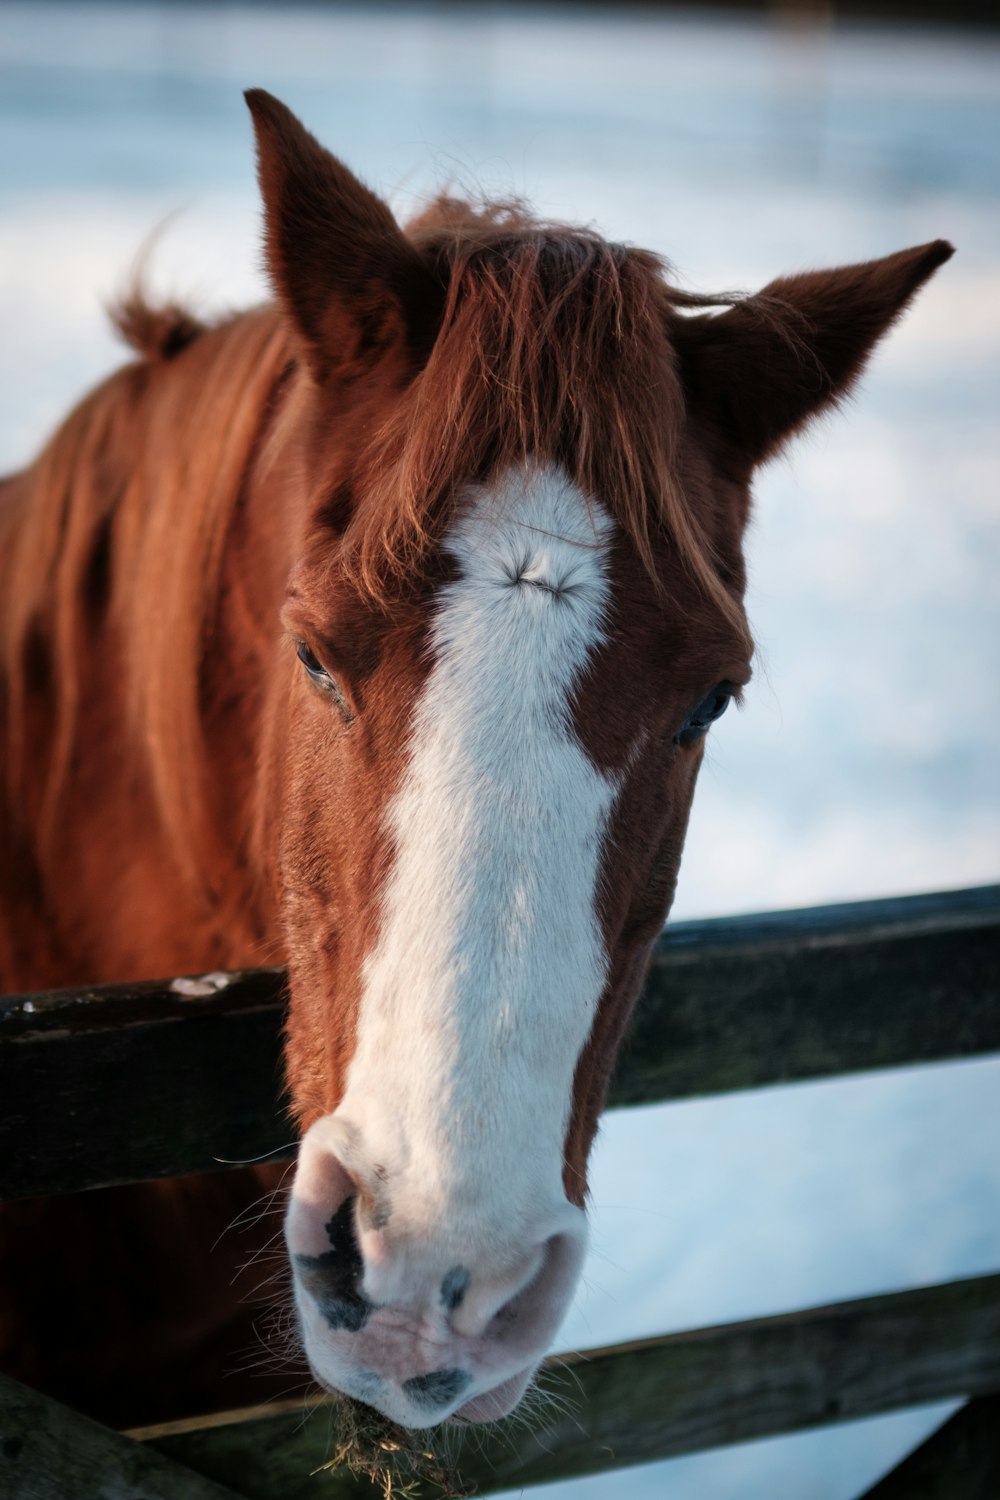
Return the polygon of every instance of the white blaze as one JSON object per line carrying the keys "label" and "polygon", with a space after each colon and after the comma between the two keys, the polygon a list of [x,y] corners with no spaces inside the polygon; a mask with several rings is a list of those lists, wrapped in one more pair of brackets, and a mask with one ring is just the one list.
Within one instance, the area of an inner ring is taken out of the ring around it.
{"label": "white blaze", "polygon": [[393,1230],[439,1245],[445,1234],[469,1263],[563,1228],[562,1156],[575,1068],[604,985],[607,965],[595,900],[602,841],[617,785],[595,768],[572,729],[572,692],[602,634],[608,599],[607,561],[612,522],[605,511],[551,467],[531,466],[511,472],[498,488],[473,491],[445,543],[458,575],[440,590],[429,643],[434,663],[415,709],[408,769],[387,814],[396,852],[385,890],[378,942],[365,963],[356,1050],[336,1120],[350,1126],[341,1139],[358,1141],[365,1164],[385,1172]]}

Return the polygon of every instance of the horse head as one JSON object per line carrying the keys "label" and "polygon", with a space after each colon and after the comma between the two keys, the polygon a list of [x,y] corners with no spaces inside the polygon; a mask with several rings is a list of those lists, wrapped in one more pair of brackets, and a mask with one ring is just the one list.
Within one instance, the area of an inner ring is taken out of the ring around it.
{"label": "horse head", "polygon": [[574,1293],[586,1245],[587,1162],[616,1051],[674,889],[688,813],[709,727],[748,683],[753,646],[744,613],[743,539],[754,469],[849,390],[874,344],[951,249],[940,242],[848,268],[790,276],[743,300],[699,298],[672,289],[656,256],[531,218],[517,205],[477,209],[442,198],[407,229],[274,98],[252,91],[270,275],[304,374],[281,430],[274,471],[303,498],[283,616],[287,639],[268,702],[264,755],[291,999],[286,1048],[289,1089],[303,1137],[285,1225],[301,1333],[317,1379],[410,1426],[501,1417],[519,1402]]}

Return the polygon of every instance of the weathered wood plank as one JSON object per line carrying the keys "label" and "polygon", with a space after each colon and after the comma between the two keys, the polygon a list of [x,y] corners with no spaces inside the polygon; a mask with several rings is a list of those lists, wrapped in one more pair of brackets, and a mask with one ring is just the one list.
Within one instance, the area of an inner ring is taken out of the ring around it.
{"label": "weathered wood plank", "polygon": [[868,1490],[860,1500],[996,1500],[1000,1493],[1000,1394],[969,1401],[895,1468]]}
{"label": "weathered wood plank", "polygon": [[279,969],[227,975],[222,988],[197,997],[180,993],[167,981],[54,992],[0,1001],[0,1198],[25,1197],[219,1168],[219,1163],[251,1159],[283,1145],[294,1155],[294,1136],[282,1104],[281,1035],[285,978]]}
{"label": "weathered wood plank", "polygon": [[[611,1091],[612,1106],[696,1095],[1000,1050],[1000,886],[966,891],[673,925],[660,942]],[[203,996],[183,996],[167,982],[57,992],[0,1001],[0,1197],[27,1196],[216,1168],[219,1162],[293,1149],[280,1098],[280,1036],[284,975],[276,969],[227,976],[223,988]]]}
{"label": "weathered wood plank", "polygon": [[[516,1427],[507,1433],[477,1431],[456,1456],[462,1473],[487,1491],[586,1474],[965,1394],[976,1395],[1000,1389],[1000,1274],[639,1342],[551,1362],[547,1383],[575,1406],[572,1414],[553,1417],[537,1438]],[[156,1449],[259,1500],[342,1500],[372,1493],[343,1473],[309,1477],[328,1458],[331,1429],[330,1409],[323,1403],[304,1421],[301,1401],[202,1423],[180,1424],[144,1435]]]}
{"label": "weathered wood plank", "polygon": [[658,946],[610,1092],[611,1106],[680,1098],[963,1056],[1000,1049],[1000,885],[963,891],[676,925]]}
{"label": "weathered wood plank", "polygon": [[233,1490],[196,1473],[150,1447],[115,1432],[0,1374],[0,1492],[6,1500],[84,1500],[88,1496],[105,1500],[238,1500]]}

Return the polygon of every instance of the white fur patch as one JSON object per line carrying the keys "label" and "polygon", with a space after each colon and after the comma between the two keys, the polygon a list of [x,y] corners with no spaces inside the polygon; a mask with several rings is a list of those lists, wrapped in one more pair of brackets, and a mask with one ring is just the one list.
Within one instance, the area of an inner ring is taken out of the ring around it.
{"label": "white fur patch", "polygon": [[[561,1167],[575,1068],[605,983],[607,963],[594,900],[601,848],[617,783],[596,770],[572,729],[571,694],[591,654],[600,644],[608,600],[607,557],[612,521],[557,470],[539,466],[512,471],[498,490],[474,492],[446,541],[459,575],[440,590],[430,642],[434,663],[414,712],[409,768],[388,813],[397,852],[384,894],[380,937],[364,968],[357,1044],[343,1101],[333,1117],[346,1166],[384,1172],[391,1209],[389,1235],[429,1249],[501,1278],[548,1234],[581,1230],[582,1215],[564,1199]],[[391,1301],[414,1282],[397,1255],[380,1256],[375,1241],[366,1250],[365,1291],[378,1301]]]}

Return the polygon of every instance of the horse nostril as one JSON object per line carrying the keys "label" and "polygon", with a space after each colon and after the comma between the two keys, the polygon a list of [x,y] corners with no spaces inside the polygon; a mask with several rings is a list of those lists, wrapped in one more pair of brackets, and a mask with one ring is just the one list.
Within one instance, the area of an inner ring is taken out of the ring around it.
{"label": "horse nostril", "polygon": [[577,1279],[586,1243],[585,1236],[571,1229],[553,1235],[539,1246],[522,1265],[520,1273],[478,1295],[473,1280],[462,1306],[451,1318],[458,1332],[481,1342],[480,1347],[494,1358],[529,1361],[537,1358],[540,1349],[554,1337]]}
{"label": "horse nostril", "polygon": [[338,1266],[343,1276],[351,1279],[355,1287],[363,1272],[363,1260],[357,1237],[355,1222],[355,1196],[350,1196],[344,1201],[325,1225],[325,1230],[332,1249],[326,1254],[331,1258],[330,1263]]}
{"label": "horse nostril", "polygon": [[431,1409],[453,1402],[466,1390],[472,1380],[472,1375],[467,1371],[457,1368],[446,1368],[402,1381],[401,1389],[415,1404],[423,1408]]}
{"label": "horse nostril", "polygon": [[294,1254],[293,1259],[300,1285],[315,1301],[328,1326],[333,1330],[358,1331],[367,1321],[372,1305],[359,1289],[364,1267],[355,1227],[355,1197],[348,1197],[324,1226],[331,1248],[317,1255]]}

